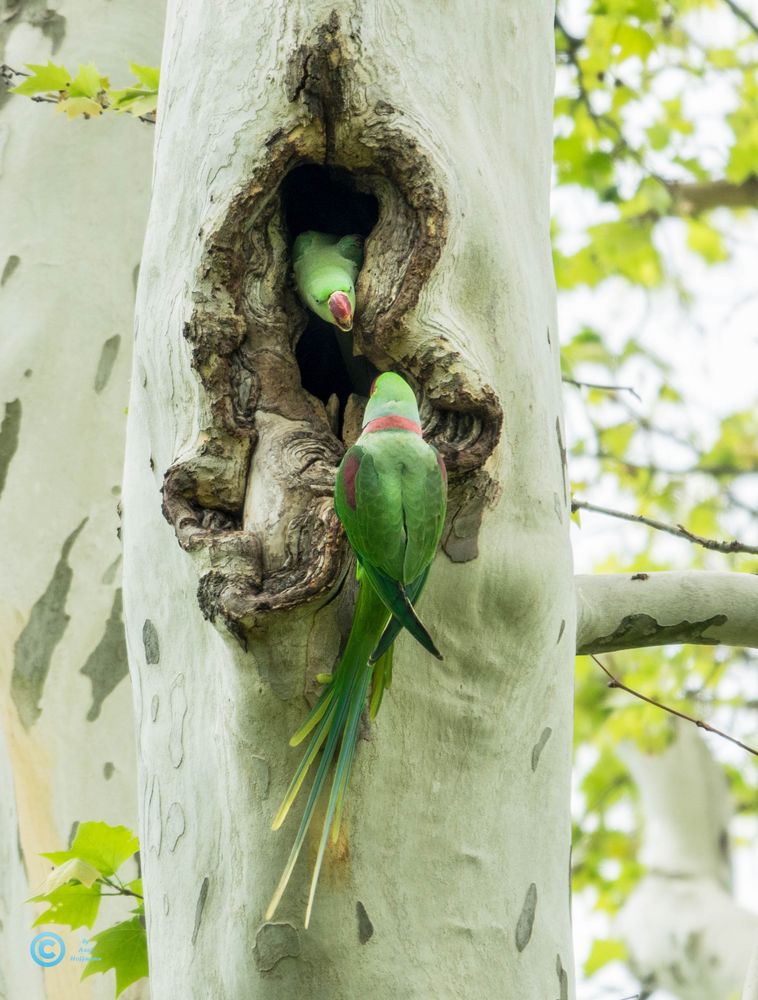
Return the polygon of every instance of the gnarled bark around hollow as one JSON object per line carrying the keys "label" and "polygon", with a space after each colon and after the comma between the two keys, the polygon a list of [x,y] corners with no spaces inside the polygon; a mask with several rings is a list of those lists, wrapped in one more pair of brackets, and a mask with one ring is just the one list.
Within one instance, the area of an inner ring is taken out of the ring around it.
{"label": "gnarled bark around hollow", "polygon": [[[548,217],[552,86],[552,4],[527,0],[470,4],[457,0],[431,16],[428,3],[230,1],[221,8],[170,6],[157,133],[154,195],[141,274],[124,490],[125,607],[137,716],[143,851],[153,996],[244,998],[570,997],[573,987],[568,895],[570,726],[575,604],[568,535],[568,501]],[[358,283],[355,346],[374,370],[398,369],[418,388],[427,436],[441,448],[451,469],[451,519],[421,609],[446,658],[441,664],[401,637],[392,691],[358,749],[342,837],[325,864],[310,930],[302,927],[308,860],[301,864],[273,923],[262,916],[290,847],[291,823],[274,835],[269,826],[297,758],[286,742],[305,714],[312,675],[332,668],[349,619],[351,569],[330,501],[334,469],[361,413],[361,386],[338,383],[329,364],[315,377],[322,350],[290,288],[288,256],[296,229],[338,226],[328,213],[344,208],[366,239],[366,262]]]}

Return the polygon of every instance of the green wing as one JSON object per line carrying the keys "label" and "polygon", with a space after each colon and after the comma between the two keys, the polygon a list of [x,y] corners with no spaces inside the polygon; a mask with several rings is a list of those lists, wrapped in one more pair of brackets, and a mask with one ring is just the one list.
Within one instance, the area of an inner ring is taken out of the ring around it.
{"label": "green wing", "polygon": [[[368,661],[372,664],[378,664],[382,657],[391,650],[392,645],[403,626],[403,622],[393,615],[383,634],[379,643]],[[414,606],[424,588],[428,575],[430,567],[427,567],[419,577],[405,589],[408,598]]]}
{"label": "green wing", "polygon": [[363,246],[363,240],[361,236],[353,234],[341,238],[337,244],[337,249],[340,255],[350,261],[358,269],[362,266],[364,257]]}
{"label": "green wing", "polygon": [[444,484],[434,451],[416,437],[404,432],[382,431],[361,440],[347,452],[338,472],[335,494],[335,507],[367,576],[386,606],[404,627],[435,656],[441,657],[428,632],[418,618],[413,605],[434,555],[444,522],[445,504]]}

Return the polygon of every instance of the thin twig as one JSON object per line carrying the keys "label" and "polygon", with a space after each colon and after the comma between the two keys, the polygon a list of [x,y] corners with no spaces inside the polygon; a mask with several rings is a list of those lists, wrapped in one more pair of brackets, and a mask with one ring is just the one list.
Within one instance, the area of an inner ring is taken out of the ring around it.
{"label": "thin twig", "polygon": [[109,878],[105,876],[101,877],[100,881],[112,888],[117,891],[113,894],[131,896],[143,900],[143,896],[129,889],[121,883],[120,879],[114,875],[113,877],[117,879],[119,883],[118,885]]}
{"label": "thin twig", "polygon": [[572,385],[578,388],[585,388],[596,389],[609,392],[630,392],[638,401],[642,402],[640,396],[632,386],[615,385],[607,384],[600,384],[580,381],[565,377],[562,377],[562,382]]}
{"label": "thin twig", "polygon": [[594,654],[590,654],[591,658],[603,671],[609,679],[608,687],[622,690],[639,699],[670,714],[689,722],[738,746],[753,755],[758,756],[758,751],[724,732],[718,729],[701,719],[697,719],[647,696],[625,684],[616,678]]}
{"label": "thin twig", "polygon": [[692,542],[710,550],[717,551],[728,554],[737,552],[758,555],[758,546],[752,546],[733,540],[728,542],[709,539],[690,532],[680,524],[675,526],[640,515],[616,510],[595,505],[585,501],[572,499],[572,512],[580,509],[645,525],[652,528]]}
{"label": "thin twig", "polygon": [[8,80],[13,76],[29,77],[31,74],[24,71],[20,71],[13,69],[9,64],[0,64],[0,76]]}
{"label": "thin twig", "polygon": [[758,36],[758,25],[746,11],[733,0],[724,0],[724,3],[728,6],[735,16],[745,24]]}

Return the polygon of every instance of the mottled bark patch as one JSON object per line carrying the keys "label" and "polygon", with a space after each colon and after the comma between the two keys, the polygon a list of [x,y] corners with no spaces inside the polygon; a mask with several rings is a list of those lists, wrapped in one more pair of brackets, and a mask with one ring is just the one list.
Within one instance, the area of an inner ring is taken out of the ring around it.
{"label": "mottled bark patch", "polygon": [[569,989],[568,974],[563,965],[560,955],[556,955],[556,971],[559,983],[559,987],[560,991],[559,1000],[569,1000]]}
{"label": "mottled bark patch", "polygon": [[159,710],[159,696],[156,694],[152,696],[150,708],[151,721],[156,722]]}
{"label": "mottled bark patch", "polygon": [[15,271],[20,263],[21,258],[16,255],[10,255],[7,259],[0,276],[0,288],[8,281]]}
{"label": "mottled bark patch", "polygon": [[116,358],[118,354],[121,339],[119,335],[114,335],[105,341],[102,346],[94,380],[94,390],[97,394],[101,393],[109,381]]}
{"label": "mottled bark patch", "polygon": [[356,901],[356,911],[358,926],[358,936],[360,944],[365,944],[370,940],[374,933],[374,927],[369,917],[364,905],[361,901]]}
{"label": "mottled bark patch", "polygon": [[562,481],[564,502],[564,506],[568,506],[568,499],[566,479],[567,477],[567,452],[563,440],[560,422],[560,418],[557,417],[555,424],[556,435],[562,471]]}
{"label": "mottled bark patch", "polygon": [[80,672],[90,678],[92,686],[92,704],[87,715],[87,721],[95,721],[100,713],[102,704],[123,678],[128,675],[127,653],[122,614],[122,591],[119,587],[114,593],[112,608],[101,639],[86,661]]}
{"label": "mottled bark patch", "polygon": [[158,777],[154,775],[150,784],[147,806],[147,845],[149,850],[160,856],[163,834],[163,826],[160,785]]}
{"label": "mottled bark patch", "polygon": [[198,935],[207,898],[209,889],[209,877],[205,876],[201,885],[196,905],[196,909],[192,935],[191,940],[193,945],[195,945]]}
{"label": "mottled bark patch", "polygon": [[563,506],[560,498],[557,492],[553,492],[553,507],[558,521],[561,525],[563,522]]}
{"label": "mottled bark patch", "polygon": [[[0,57],[4,53],[7,37],[20,23],[26,23],[40,29],[44,36],[51,40],[51,55],[56,55],[64,39],[66,30],[66,18],[56,10],[48,7],[47,0],[6,0],[0,13]],[[5,86],[0,86],[0,107],[13,96]]]}
{"label": "mottled bark patch", "polygon": [[552,727],[545,727],[543,730],[539,739],[532,749],[531,760],[531,767],[533,772],[536,771],[540,757],[545,746],[552,733]]}
{"label": "mottled bark patch", "polygon": [[595,637],[581,644],[577,651],[579,655],[608,652],[624,649],[646,647],[644,646],[685,643],[719,645],[719,638],[704,637],[704,633],[709,629],[726,624],[728,617],[724,614],[715,615],[710,618],[693,622],[686,620],[670,625],[662,625],[650,615],[641,613],[625,616],[615,630],[608,635]]}
{"label": "mottled bark patch", "polygon": [[167,814],[165,834],[169,851],[173,853],[176,849],[178,842],[185,832],[186,824],[184,811],[180,803],[175,801],[171,805]]}
{"label": "mottled bark patch", "polygon": [[27,623],[16,643],[14,653],[14,664],[11,680],[11,694],[23,726],[28,729],[37,719],[41,713],[39,705],[55,648],[61,639],[70,619],[65,607],[73,576],[68,560],[72,546],[87,522],[86,517],[67,538],[62,547],[60,556],[46,590],[33,606]]}
{"label": "mottled bark patch", "polygon": [[184,734],[184,722],[188,709],[184,685],[185,679],[183,674],[179,674],[173,682],[170,692],[170,717],[169,748],[171,760],[174,768],[178,768],[182,762],[184,754],[183,738]]}
{"label": "mottled bark patch", "polygon": [[522,952],[528,944],[531,937],[535,918],[537,901],[537,888],[535,883],[531,883],[527,891],[519,918],[517,924],[515,934],[515,941],[518,952]]}
{"label": "mottled bark patch", "polygon": [[143,625],[142,634],[143,644],[145,652],[146,663],[149,665],[155,665],[159,663],[160,659],[160,646],[158,633],[156,627],[150,619],[146,619]]}
{"label": "mottled bark patch", "polygon": [[566,623],[565,619],[562,619],[559,628],[558,636],[556,641],[556,645],[560,643],[565,631]]}
{"label": "mottled bark patch", "polygon": [[3,420],[0,426],[0,496],[2,495],[10,465],[18,446],[20,426],[22,413],[22,404],[18,398],[5,404]]}
{"label": "mottled bark patch", "polygon": [[449,502],[446,522],[441,541],[442,549],[452,562],[466,562],[478,558],[478,536],[485,510],[494,507],[500,495],[500,488],[487,472],[481,469],[465,477],[458,477],[451,481],[454,488],[452,495],[452,503]]}
{"label": "mottled bark patch", "polygon": [[259,756],[255,755],[251,755],[250,759],[252,776],[252,782],[255,793],[260,800],[264,800],[268,797],[270,784],[270,769],[266,760]]}
{"label": "mottled bark patch", "polygon": [[109,761],[104,763],[103,770],[104,779],[108,780],[112,777],[115,771],[115,765]]}
{"label": "mottled bark patch", "polygon": [[300,953],[301,947],[298,932],[293,925],[283,922],[266,922],[257,931],[253,955],[256,967],[260,972],[270,972],[283,959],[289,957],[297,957]]}
{"label": "mottled bark patch", "polygon": [[105,585],[111,585],[114,581],[121,562],[121,555],[119,554],[109,566],[105,570],[101,578],[101,582]]}

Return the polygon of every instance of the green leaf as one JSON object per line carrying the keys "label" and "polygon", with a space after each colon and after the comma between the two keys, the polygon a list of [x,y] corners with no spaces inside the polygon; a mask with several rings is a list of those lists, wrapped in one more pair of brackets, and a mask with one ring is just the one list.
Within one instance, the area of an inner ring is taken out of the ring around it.
{"label": "green leaf", "polygon": [[152,90],[157,91],[159,86],[160,71],[159,67],[142,66],[135,63],[130,63],[130,69],[138,80],[143,85],[146,90]]}
{"label": "green leaf", "polygon": [[114,968],[116,975],[116,998],[120,995],[130,984],[148,975],[148,955],[145,929],[140,918],[136,917],[130,920],[119,923],[92,936],[89,941],[94,941],[95,945],[90,954],[93,960],[87,963],[82,973],[82,980],[96,973],[104,973]]}
{"label": "green leaf", "polygon": [[654,43],[650,34],[643,29],[627,23],[619,23],[613,35],[613,45],[618,47],[620,57],[619,61],[623,61],[629,58],[638,57],[644,62],[650,54],[654,47]]}
{"label": "green leaf", "polygon": [[33,927],[51,923],[67,925],[73,930],[81,926],[92,927],[97,917],[101,898],[101,883],[95,883],[90,886],[79,884],[68,884],[59,886],[51,892],[33,897],[31,901],[44,901],[50,904],[49,909],[43,912],[34,922]]}
{"label": "green leaf", "polygon": [[631,421],[618,424],[612,427],[604,428],[599,435],[605,451],[612,453],[620,457],[624,457],[631,441],[638,428],[636,423]]}
{"label": "green leaf", "polygon": [[686,220],[687,230],[687,246],[709,263],[717,263],[728,259],[729,255],[725,247],[721,233],[707,222],[699,218],[690,218]]}
{"label": "green leaf", "polygon": [[82,97],[95,98],[101,90],[106,90],[109,85],[108,77],[101,76],[93,62],[83,66],[80,64],[77,75],[71,83],[70,92],[70,97]]}
{"label": "green leaf", "polygon": [[139,850],[139,842],[134,833],[123,826],[111,826],[103,822],[88,822],[80,824],[70,850],[42,854],[56,865],[75,858],[88,862],[106,877],[114,874],[123,863]]}
{"label": "green leaf", "polygon": [[587,976],[591,976],[601,968],[612,961],[627,961],[629,956],[626,946],[623,941],[616,939],[600,939],[593,942],[590,954],[584,965],[584,971]]}
{"label": "green leaf", "polygon": [[41,93],[55,93],[66,89],[71,82],[71,77],[64,65],[58,65],[48,61],[47,65],[35,64],[26,64],[26,68],[33,71],[32,75],[16,87],[11,88],[11,92],[22,95],[33,95]]}
{"label": "green leaf", "polygon": [[136,116],[146,115],[155,112],[157,107],[158,95],[157,90],[144,90],[133,88],[127,88],[120,90],[115,90],[108,93],[111,108],[115,111],[131,113]]}

